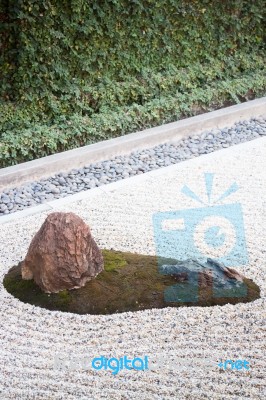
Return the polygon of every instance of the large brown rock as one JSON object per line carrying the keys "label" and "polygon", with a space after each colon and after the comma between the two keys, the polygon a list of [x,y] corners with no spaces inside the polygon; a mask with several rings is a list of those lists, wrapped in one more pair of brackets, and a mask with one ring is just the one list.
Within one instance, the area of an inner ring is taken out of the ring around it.
{"label": "large brown rock", "polygon": [[61,290],[79,288],[85,285],[85,283],[99,274],[103,269],[103,257],[101,251],[92,237],[89,226],[79,217],[73,213],[68,213],[56,212],[49,215],[31,242],[28,252],[25,259],[22,264],[22,278],[27,280],[34,279],[35,283],[44,291],[48,293],[55,293]]}

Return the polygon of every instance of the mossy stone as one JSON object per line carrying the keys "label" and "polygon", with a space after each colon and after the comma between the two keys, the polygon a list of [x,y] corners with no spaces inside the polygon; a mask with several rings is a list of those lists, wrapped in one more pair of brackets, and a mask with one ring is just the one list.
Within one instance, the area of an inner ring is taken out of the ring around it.
{"label": "mossy stone", "polygon": [[80,314],[111,314],[120,312],[135,311],[154,308],[189,306],[207,306],[243,303],[253,301],[260,297],[260,289],[252,280],[244,278],[244,282],[247,288],[247,293],[246,297],[218,298],[213,296],[212,290],[199,290],[199,297],[197,302],[170,302],[165,300],[165,291],[177,284],[184,285],[184,277],[180,275],[164,275],[159,272],[158,265],[163,263],[174,264],[177,260],[163,259],[154,256],[142,255],[111,250],[103,250],[105,270],[94,279],[86,283],[83,288],[71,290],[64,290],[56,294],[46,294],[32,281],[21,280],[21,264],[11,268],[4,278],[4,286],[8,292],[23,302],[52,310],[65,311]]}

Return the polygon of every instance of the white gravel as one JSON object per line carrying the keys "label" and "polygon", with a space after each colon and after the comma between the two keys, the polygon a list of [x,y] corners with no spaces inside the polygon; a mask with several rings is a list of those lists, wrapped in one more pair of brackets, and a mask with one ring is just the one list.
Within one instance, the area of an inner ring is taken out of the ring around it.
{"label": "white gravel", "polygon": [[[252,279],[260,286],[262,298],[253,303],[202,308],[198,307],[157,309],[106,316],[81,316],[58,312],[52,312],[22,303],[15,299],[0,284],[0,399],[112,399],[264,399],[266,395],[266,333],[265,288],[266,249],[265,245],[266,207],[266,137],[254,140],[139,176],[91,190],[85,199],[70,203],[61,201],[50,203],[56,210],[76,212],[89,224],[100,247],[114,248],[119,250],[155,254],[152,223],[153,212],[200,207],[197,203],[180,193],[183,185],[187,185],[202,198],[206,197],[203,173],[209,171],[215,173],[214,193],[218,196],[235,181],[241,188],[225,200],[224,204],[237,202],[242,204],[249,259],[249,263],[239,269],[243,274]],[[0,247],[1,280],[6,271],[25,256],[31,239],[46,217],[47,211],[0,225]],[[54,357],[56,353],[88,356],[88,360],[100,355],[119,358],[126,355],[130,358],[149,355],[150,369],[146,371],[122,371],[113,376],[110,371],[76,370],[60,370],[54,368]],[[186,368],[173,370],[165,365],[155,366],[159,353],[167,359],[181,357],[185,360],[197,360],[197,365]],[[217,365],[218,360],[245,359],[250,362],[250,371],[223,371]],[[206,358],[211,360],[210,365],[205,365]]]}

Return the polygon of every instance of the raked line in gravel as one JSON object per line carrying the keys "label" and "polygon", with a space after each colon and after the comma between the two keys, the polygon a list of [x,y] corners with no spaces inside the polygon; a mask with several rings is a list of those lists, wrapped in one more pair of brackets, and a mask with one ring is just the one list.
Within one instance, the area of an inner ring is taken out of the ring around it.
{"label": "raked line in gravel", "polygon": [[[157,309],[106,316],[78,315],[50,311],[22,303],[11,297],[0,284],[0,398],[21,400],[62,399],[72,400],[89,399],[139,399],[143,400],[180,399],[264,399],[266,395],[266,336],[265,332],[266,320],[265,276],[266,262],[265,241],[266,211],[266,137],[241,144],[119,182],[89,191],[90,195],[78,201],[53,203],[53,210],[75,212],[88,223],[96,240],[100,247],[155,255],[152,221],[152,215],[159,211],[170,211],[201,207],[198,203],[181,193],[182,186],[187,185],[202,199],[206,199],[204,173],[215,173],[213,192],[217,197],[235,181],[240,189],[224,200],[224,204],[241,203],[243,212],[249,263],[239,269],[244,275],[252,279],[260,286],[262,298],[252,303],[201,308],[195,307]],[[10,267],[24,258],[31,239],[49,212],[45,211],[1,225],[0,236],[1,249],[0,254],[1,278]],[[65,371],[54,368],[54,357],[57,352],[65,356],[86,356],[90,359],[101,355],[120,358],[127,354],[128,358],[149,356],[151,369],[144,371],[130,371],[124,370],[113,376],[110,371],[82,370]],[[181,357],[186,360],[195,360],[195,366],[175,372],[167,367],[166,363],[156,367],[154,361],[161,355],[168,359]],[[250,370],[222,370],[217,366],[218,360],[237,359],[247,360],[250,364]],[[207,368],[204,362],[207,358],[214,361],[211,368]]]}

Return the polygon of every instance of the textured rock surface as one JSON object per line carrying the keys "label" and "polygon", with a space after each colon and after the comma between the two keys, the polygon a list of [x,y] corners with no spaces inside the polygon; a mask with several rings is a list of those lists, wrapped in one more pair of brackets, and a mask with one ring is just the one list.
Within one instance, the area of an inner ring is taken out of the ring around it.
{"label": "textured rock surface", "polygon": [[34,279],[35,283],[44,291],[50,293],[55,293],[61,290],[78,288],[84,286],[86,282],[100,273],[103,269],[103,258],[100,250],[92,237],[89,227],[82,219],[73,213],[63,213],[57,212],[49,215],[31,242],[28,252],[22,266],[22,279]]}
{"label": "textured rock surface", "polygon": [[166,302],[198,302],[199,298],[199,291],[202,292],[204,300],[208,303],[210,298],[237,298],[244,299],[248,294],[247,286],[244,282],[245,277],[232,268],[228,268],[208,257],[207,263],[201,263],[193,259],[175,264],[163,264],[159,266],[159,272],[164,275],[173,275],[177,277],[177,284],[165,290],[165,294],[164,297]]}

